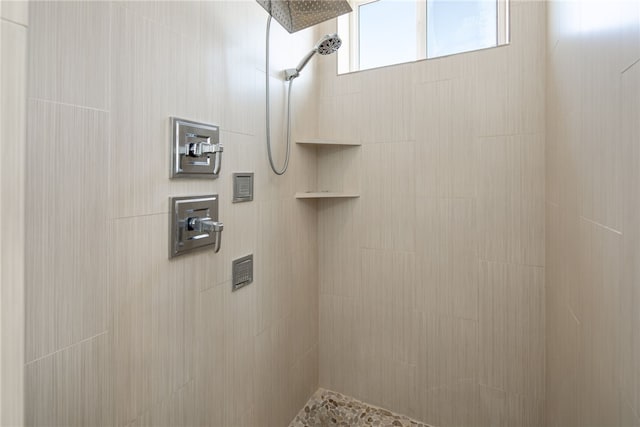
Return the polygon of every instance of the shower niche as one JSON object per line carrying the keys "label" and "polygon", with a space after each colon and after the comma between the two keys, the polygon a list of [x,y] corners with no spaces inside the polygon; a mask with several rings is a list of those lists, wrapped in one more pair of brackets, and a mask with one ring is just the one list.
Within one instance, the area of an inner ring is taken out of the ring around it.
{"label": "shower niche", "polygon": [[361,143],[359,142],[312,139],[300,139],[295,142],[300,146],[316,150],[317,158],[317,174],[315,182],[316,187],[312,189],[302,189],[295,194],[296,199],[359,198],[359,192]]}

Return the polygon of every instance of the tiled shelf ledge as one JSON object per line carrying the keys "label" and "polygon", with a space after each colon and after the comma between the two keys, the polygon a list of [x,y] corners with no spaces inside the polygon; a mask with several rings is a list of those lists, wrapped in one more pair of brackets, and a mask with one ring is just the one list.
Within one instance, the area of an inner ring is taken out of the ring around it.
{"label": "tiled shelf ledge", "polygon": [[361,146],[362,144],[356,141],[341,141],[333,140],[311,139],[301,139],[296,141],[297,144],[306,145],[314,145],[337,146]]}
{"label": "tiled shelf ledge", "polygon": [[337,198],[359,198],[361,195],[354,193],[327,192],[299,192],[295,194],[296,199],[314,199]]}

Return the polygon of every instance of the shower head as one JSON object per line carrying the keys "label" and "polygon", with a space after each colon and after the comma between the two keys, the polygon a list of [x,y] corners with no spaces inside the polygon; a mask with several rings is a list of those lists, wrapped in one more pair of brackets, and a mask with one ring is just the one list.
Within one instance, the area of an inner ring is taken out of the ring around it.
{"label": "shower head", "polygon": [[290,34],[352,11],[348,1],[344,0],[256,0],[262,7],[286,29]]}
{"label": "shower head", "polygon": [[342,46],[342,41],[337,33],[333,34],[326,35],[321,39],[319,40],[311,51],[304,56],[295,69],[288,69],[284,71],[285,75],[285,80],[289,81],[297,78],[302,70],[317,52],[322,55],[328,55],[336,52]]}
{"label": "shower head", "polygon": [[315,45],[314,50],[318,53],[322,55],[328,55],[336,52],[342,45],[342,41],[338,35],[334,33],[330,35],[326,35]]}

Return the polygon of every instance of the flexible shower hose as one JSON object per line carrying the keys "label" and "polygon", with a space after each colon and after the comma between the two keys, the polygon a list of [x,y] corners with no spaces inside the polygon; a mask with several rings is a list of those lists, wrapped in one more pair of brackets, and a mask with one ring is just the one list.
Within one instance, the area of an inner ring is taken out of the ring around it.
{"label": "flexible shower hose", "polygon": [[265,63],[266,97],[266,132],[267,150],[270,167],[276,175],[283,175],[286,171],[288,167],[290,155],[290,125],[291,105],[292,79],[288,81],[287,102],[287,122],[286,145],[286,155],[283,167],[279,171],[275,166],[272,154],[271,145],[270,118],[270,84],[269,61],[270,31],[271,17],[270,15],[267,20],[266,33],[266,56]]}

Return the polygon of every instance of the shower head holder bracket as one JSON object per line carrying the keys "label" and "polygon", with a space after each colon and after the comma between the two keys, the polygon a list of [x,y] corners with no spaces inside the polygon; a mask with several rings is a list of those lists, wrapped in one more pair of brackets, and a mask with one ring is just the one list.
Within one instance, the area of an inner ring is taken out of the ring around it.
{"label": "shower head holder bracket", "polygon": [[284,70],[284,73],[285,81],[290,81],[298,77],[299,77],[300,74],[298,70],[294,68],[292,68]]}

